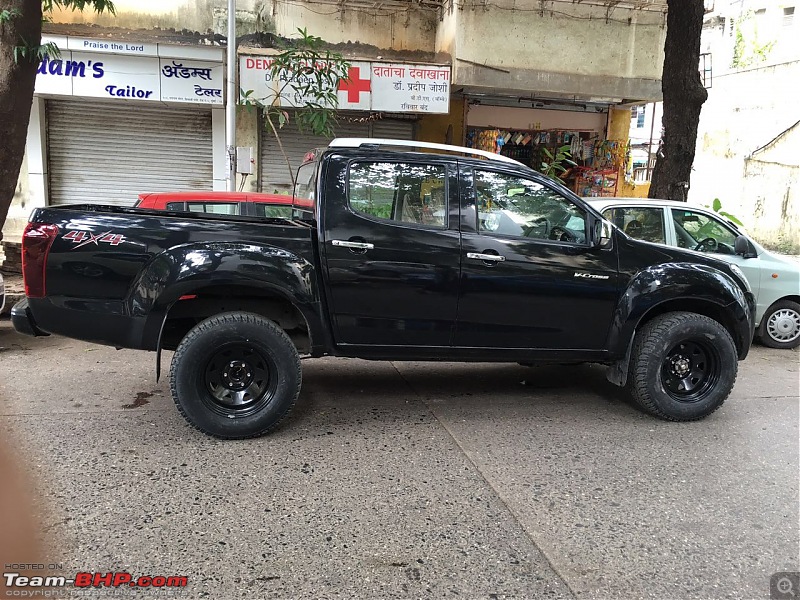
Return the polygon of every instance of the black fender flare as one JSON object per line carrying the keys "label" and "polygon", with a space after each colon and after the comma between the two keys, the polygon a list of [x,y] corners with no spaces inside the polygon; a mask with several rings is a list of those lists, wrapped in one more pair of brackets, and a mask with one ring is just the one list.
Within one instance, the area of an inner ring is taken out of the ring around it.
{"label": "black fender flare", "polygon": [[126,301],[126,309],[131,316],[144,321],[141,333],[141,349],[160,350],[162,330],[170,309],[183,295],[196,293],[206,287],[227,285],[261,289],[283,298],[296,307],[306,320],[312,339],[324,339],[320,313],[320,301],[313,264],[283,248],[252,242],[228,242],[210,243],[204,242],[173,247],[153,257],[143,269],[132,285]]}
{"label": "black fender flare", "polygon": [[653,315],[672,310],[685,310],[710,316],[723,315],[722,323],[731,333],[741,357],[742,351],[749,348],[748,334],[752,338],[752,325],[749,303],[742,289],[730,276],[719,270],[704,264],[679,262],[653,265],[638,272],[630,279],[621,295],[614,311],[607,345],[610,355],[617,358],[608,371],[608,380],[623,387],[626,383],[633,339],[637,330]]}

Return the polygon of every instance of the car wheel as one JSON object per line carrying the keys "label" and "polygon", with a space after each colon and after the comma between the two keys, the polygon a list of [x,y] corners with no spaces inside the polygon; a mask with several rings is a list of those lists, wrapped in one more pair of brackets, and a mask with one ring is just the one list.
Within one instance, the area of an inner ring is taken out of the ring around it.
{"label": "car wheel", "polygon": [[188,333],[178,346],[171,365],[171,389],[173,398],[179,410],[189,423],[202,432],[224,439],[242,439],[263,435],[278,425],[294,405],[301,387],[301,367],[297,351],[287,334],[274,323],[259,315],[243,312],[230,312],[216,315],[201,322]]}
{"label": "car wheel", "polygon": [[759,330],[759,337],[762,343],[769,347],[781,349],[790,349],[800,346],[800,304],[786,299],[775,303],[767,310],[761,322]]}
{"label": "car wheel", "polygon": [[717,321],[699,314],[683,312],[672,312],[656,317],[645,324],[635,337],[628,379],[629,390],[634,400],[647,412],[665,420],[688,421],[701,419],[718,409],[728,397],[735,382],[738,366],[735,344],[727,330]]}

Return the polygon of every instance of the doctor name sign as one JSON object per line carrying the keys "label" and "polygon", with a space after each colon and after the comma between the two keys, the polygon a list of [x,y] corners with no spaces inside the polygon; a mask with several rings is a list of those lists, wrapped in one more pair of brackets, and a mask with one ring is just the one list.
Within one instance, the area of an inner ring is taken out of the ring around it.
{"label": "doctor name sign", "polygon": [[[439,65],[422,65],[365,61],[350,62],[349,79],[340,81],[337,88],[338,110],[366,110],[392,112],[431,113],[449,114],[450,82],[450,67]],[[270,69],[272,62],[269,56],[240,56],[240,88],[245,92],[252,91],[251,97],[272,102],[280,88],[284,89],[278,104],[285,107],[302,106],[304,97],[290,86],[286,86],[286,78],[280,77],[278,82],[272,80]]]}

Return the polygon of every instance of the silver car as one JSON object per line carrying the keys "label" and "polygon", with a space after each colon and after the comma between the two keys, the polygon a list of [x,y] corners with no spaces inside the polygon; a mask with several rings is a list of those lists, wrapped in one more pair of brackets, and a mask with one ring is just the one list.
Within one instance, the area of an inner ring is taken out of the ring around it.
{"label": "silver car", "polygon": [[[585,198],[608,220],[630,237],[649,242],[679,247],[710,254],[740,267],[747,278],[757,302],[756,317],[756,336],[768,347],[788,349],[800,346],[800,265],[791,259],[770,253],[743,233],[736,225],[713,211],[679,202],[629,198]],[[739,242],[741,254],[735,252],[736,241],[739,236],[746,238]]]}

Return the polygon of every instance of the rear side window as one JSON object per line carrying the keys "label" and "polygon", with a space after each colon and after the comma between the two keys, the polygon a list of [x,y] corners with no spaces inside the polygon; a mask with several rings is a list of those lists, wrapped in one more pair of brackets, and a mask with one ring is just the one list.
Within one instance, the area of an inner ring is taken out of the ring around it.
{"label": "rear side window", "polygon": [[355,211],[372,217],[429,227],[444,228],[446,224],[446,170],[444,165],[417,164],[393,162],[357,162],[350,165],[348,183],[348,199],[350,207]]}
{"label": "rear side window", "polygon": [[186,211],[185,202],[171,202],[166,204],[166,210],[173,211]]}
{"label": "rear side window", "polygon": [[203,202],[187,202],[187,210],[190,212],[196,212],[217,214],[230,215],[239,215],[239,208],[238,203]]}
{"label": "rear side window", "polygon": [[292,207],[287,205],[287,206],[280,205],[280,206],[258,203],[254,205],[255,215],[259,217],[278,218],[292,218]]}

